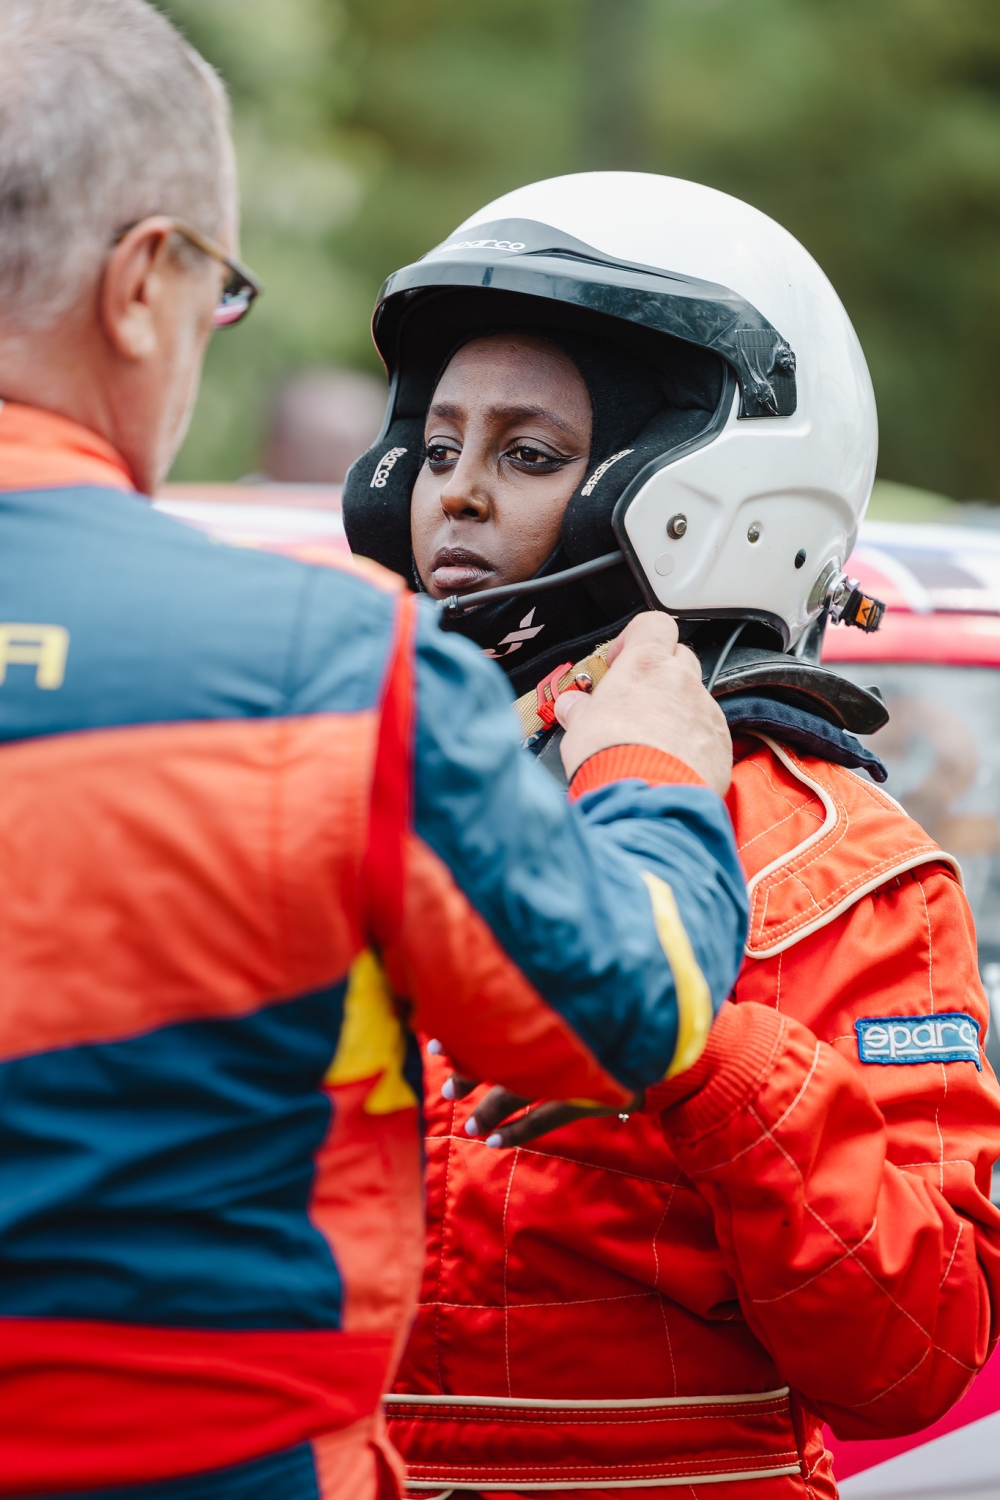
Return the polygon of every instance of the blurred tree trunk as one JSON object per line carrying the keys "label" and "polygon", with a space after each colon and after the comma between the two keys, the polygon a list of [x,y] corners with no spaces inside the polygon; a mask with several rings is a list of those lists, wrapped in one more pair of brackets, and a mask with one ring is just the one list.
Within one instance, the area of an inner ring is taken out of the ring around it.
{"label": "blurred tree trunk", "polygon": [[581,84],[581,165],[584,169],[643,170],[649,166],[648,124],[645,103],[645,67],[649,43],[648,26],[649,0],[583,0],[583,66]]}

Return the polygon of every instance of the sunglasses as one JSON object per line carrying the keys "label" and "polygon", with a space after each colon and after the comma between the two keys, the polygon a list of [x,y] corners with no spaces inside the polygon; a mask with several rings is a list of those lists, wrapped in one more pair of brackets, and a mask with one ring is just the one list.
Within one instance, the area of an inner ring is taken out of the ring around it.
{"label": "sunglasses", "polygon": [[[168,222],[172,231],[180,235],[202,252],[226,267],[229,273],[213,315],[213,326],[217,329],[232,326],[245,319],[255,299],[263,292],[261,284],[254,274],[236,258],[228,255],[221,246],[182,220],[170,218]],[[118,244],[140,220],[118,229],[111,243]]]}

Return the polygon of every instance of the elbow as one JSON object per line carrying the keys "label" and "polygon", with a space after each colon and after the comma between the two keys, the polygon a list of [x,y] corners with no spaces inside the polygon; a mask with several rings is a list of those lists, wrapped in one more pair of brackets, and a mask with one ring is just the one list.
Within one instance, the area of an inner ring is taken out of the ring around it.
{"label": "elbow", "polygon": [[819,1404],[817,1409],[838,1439],[849,1441],[895,1438],[921,1431],[937,1422],[965,1395],[977,1372],[971,1372],[950,1359],[932,1354],[923,1362],[930,1366],[923,1378],[919,1369],[893,1386],[855,1406],[830,1406]]}

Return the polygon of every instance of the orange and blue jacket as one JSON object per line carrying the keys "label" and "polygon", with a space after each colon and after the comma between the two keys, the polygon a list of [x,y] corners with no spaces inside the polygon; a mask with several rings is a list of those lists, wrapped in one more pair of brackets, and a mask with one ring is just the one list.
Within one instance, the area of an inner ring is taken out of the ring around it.
{"label": "orange and blue jacket", "polygon": [[682,763],[655,751],[622,746],[590,761],[591,805],[575,810],[521,749],[501,674],[462,638],[446,636],[395,580],[221,546],[151,509],[103,440],[59,417],[8,403],[0,409],[0,1473],[0,1495],[154,1494],[160,1499],[392,1495],[398,1470],[376,1417],[414,1306],[423,1251],[419,1056],[407,1020],[439,1036],[465,1071],[498,1077],[522,1093],[587,1097],[620,1107],[636,1090],[695,1061],[736,971],[747,918],[745,892],[726,808]]}
{"label": "orange and blue jacket", "polygon": [[821,1433],[824,1420],[844,1439],[895,1436],[933,1423],[960,1397],[994,1346],[1000,1306],[1000,1213],[990,1202],[991,1165],[1000,1157],[1000,1090],[983,1050],[989,1013],[977,972],[975,934],[955,864],[892,799],[855,773],[769,737],[737,737],[729,805],[749,885],[751,918],[742,972],[698,1062],[680,1078],[647,1091],[645,1113],[576,1123],[509,1153],[491,1152],[463,1131],[481,1093],[453,1105],[439,1097],[447,1060],[428,1059],[428,1247],[419,1314],[388,1405],[391,1432],[423,1494],[458,1489],[593,1500],[637,1492],[654,1500],[833,1500],[837,1491]]}

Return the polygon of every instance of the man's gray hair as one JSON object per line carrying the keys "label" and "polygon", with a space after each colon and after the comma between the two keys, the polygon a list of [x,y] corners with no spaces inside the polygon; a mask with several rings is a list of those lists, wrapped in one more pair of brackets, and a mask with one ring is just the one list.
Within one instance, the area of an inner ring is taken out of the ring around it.
{"label": "man's gray hair", "polygon": [[149,215],[165,214],[185,219],[208,236],[218,237],[235,199],[226,94],[218,76],[163,15],[144,0],[0,0],[0,334],[42,328],[77,304],[95,284],[116,232]]}

